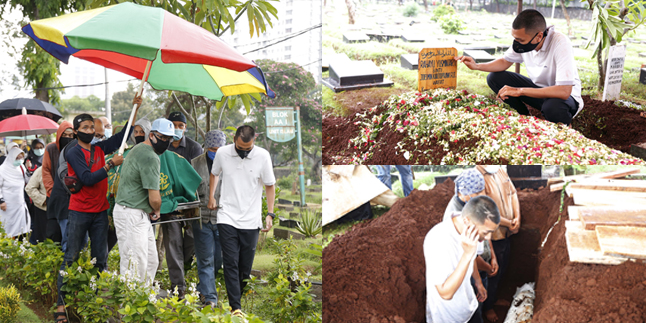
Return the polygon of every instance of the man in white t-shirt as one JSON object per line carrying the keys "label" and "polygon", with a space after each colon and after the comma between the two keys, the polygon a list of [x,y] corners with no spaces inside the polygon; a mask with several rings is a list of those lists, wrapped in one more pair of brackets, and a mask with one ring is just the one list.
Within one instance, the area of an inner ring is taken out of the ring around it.
{"label": "man in white t-shirt", "polygon": [[[486,196],[477,196],[470,199],[464,207],[460,216],[456,216],[441,222],[432,228],[425,237],[424,244],[424,255],[426,263],[426,317],[427,323],[451,322],[462,323],[469,321],[478,306],[478,301],[484,301],[487,296],[479,275],[474,273],[475,261],[478,242],[490,239],[492,234],[497,228],[500,222],[500,217],[498,209],[494,201]],[[470,282],[470,277],[474,277],[479,292],[476,296]]]}
{"label": "man in white t-shirt", "polygon": [[[503,57],[488,63],[477,64],[471,57],[462,56],[455,58],[472,70],[491,72],[487,77],[487,82],[490,88],[497,94],[497,98],[503,101],[523,115],[530,115],[525,103],[541,111],[546,120],[556,123],[570,124],[572,119],[583,107],[583,101],[581,97],[581,84],[574,58],[571,42],[567,36],[555,30],[554,26],[546,27],[545,19],[539,11],[529,9],[521,12],[514,20],[511,33],[515,40]],[[524,63],[529,77],[506,71],[513,63]]]}
{"label": "man in white t-shirt", "polygon": [[[254,146],[255,132],[252,127],[245,125],[238,128],[234,137],[234,144],[221,147],[215,157],[211,171],[210,180],[210,195],[208,207],[213,210],[218,209],[217,219],[220,242],[222,249],[225,281],[229,302],[234,316],[242,317],[240,300],[242,290],[246,284],[244,280],[249,279],[260,229],[265,233],[271,229],[275,215],[273,214],[275,195],[275,178],[269,153],[265,149]],[[264,184],[267,200],[268,214],[264,217],[267,228],[263,229],[262,207],[262,188]],[[214,196],[216,185],[221,175],[222,183],[220,200],[216,201]]]}

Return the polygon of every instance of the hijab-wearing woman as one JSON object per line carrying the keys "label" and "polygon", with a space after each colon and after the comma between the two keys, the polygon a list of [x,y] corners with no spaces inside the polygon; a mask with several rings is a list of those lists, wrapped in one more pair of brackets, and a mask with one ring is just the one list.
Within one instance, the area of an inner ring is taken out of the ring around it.
{"label": "hijab-wearing woman", "polygon": [[152,126],[150,121],[146,118],[144,117],[136,122],[134,126],[132,135],[131,136],[131,140],[135,145],[146,140],[144,139],[147,138]]}
{"label": "hijab-wearing woman", "polygon": [[2,152],[4,153],[3,156],[0,156],[0,165],[2,165],[7,156],[9,151],[14,147],[19,147],[19,145],[18,144],[14,142],[11,142],[7,144],[5,150]]}
{"label": "hijab-wearing woman", "polygon": [[31,221],[27,206],[24,199],[24,192],[25,186],[29,179],[27,171],[23,163],[25,154],[20,148],[14,147],[9,150],[5,162],[0,167],[0,221],[7,235],[12,237],[20,236],[30,231]]}
{"label": "hijab-wearing woman", "polygon": [[32,141],[31,148],[28,153],[27,157],[25,161],[25,164],[30,173],[33,173],[37,168],[42,166],[42,162],[45,149],[45,144],[44,140],[40,139],[36,139]]}

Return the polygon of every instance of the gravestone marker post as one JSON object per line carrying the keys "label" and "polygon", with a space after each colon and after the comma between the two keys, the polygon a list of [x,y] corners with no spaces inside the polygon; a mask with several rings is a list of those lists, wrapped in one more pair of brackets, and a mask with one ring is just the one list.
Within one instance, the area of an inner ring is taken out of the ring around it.
{"label": "gravestone marker post", "polygon": [[623,45],[617,45],[609,47],[608,64],[606,72],[604,91],[602,101],[611,100],[618,100],[620,95],[622,78],[623,74],[626,51],[626,47]]}
{"label": "gravestone marker post", "polygon": [[418,91],[420,92],[437,88],[450,88],[455,89],[457,84],[457,62],[454,58],[458,53],[456,48],[425,48],[419,53],[418,64]]}

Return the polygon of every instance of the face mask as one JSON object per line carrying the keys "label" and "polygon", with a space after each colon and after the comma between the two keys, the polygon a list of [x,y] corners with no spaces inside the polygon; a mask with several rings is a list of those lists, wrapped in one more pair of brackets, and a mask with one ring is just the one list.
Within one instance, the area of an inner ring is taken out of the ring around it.
{"label": "face mask", "polygon": [[92,133],[90,134],[79,131],[77,131],[77,137],[79,140],[80,141],[86,143],[91,143],[94,139],[94,133]]}
{"label": "face mask", "polygon": [[236,145],[235,149],[239,156],[243,159],[244,159],[248,156],[251,151],[252,150],[241,150],[237,148],[237,146]]}
{"label": "face mask", "polygon": [[179,138],[180,140],[183,136],[183,134],[184,130],[180,129],[175,129],[174,132],[175,132],[175,136]]}
{"label": "face mask", "polygon": [[21,165],[24,161],[23,159],[17,159],[13,161],[13,166],[17,166],[16,167]]}
{"label": "face mask", "polygon": [[207,152],[207,157],[212,160],[214,160],[214,158],[216,154],[216,152],[208,151]]}
{"label": "face mask", "polygon": [[[526,44],[522,44],[515,40],[514,41],[512,47],[515,52],[520,54],[530,52],[534,50],[540,43],[532,44],[533,39],[539,34],[537,32],[533,38]],[[543,39],[547,34],[547,30],[545,30],[543,34]]]}
{"label": "face mask", "polygon": [[169,140],[165,142],[161,140],[160,140],[154,135],[153,134],[150,140],[152,146],[155,152],[159,155],[163,154],[168,148],[170,144],[171,141]]}
{"label": "face mask", "polygon": [[143,136],[136,136],[134,137],[136,145],[137,144],[138,144],[144,141],[145,140],[145,136],[141,135]]}
{"label": "face mask", "polygon": [[59,141],[59,146],[61,151],[68,143],[69,143],[75,139],[73,138],[71,138],[61,137]]}
{"label": "face mask", "polygon": [[42,149],[34,149],[34,154],[39,157],[44,155],[45,150],[44,148]]}
{"label": "face mask", "polygon": [[110,129],[105,129],[105,139],[110,138],[112,135],[112,130]]}
{"label": "face mask", "polygon": [[106,139],[100,139],[96,137],[94,137],[91,142],[91,144],[95,144],[104,140]]}

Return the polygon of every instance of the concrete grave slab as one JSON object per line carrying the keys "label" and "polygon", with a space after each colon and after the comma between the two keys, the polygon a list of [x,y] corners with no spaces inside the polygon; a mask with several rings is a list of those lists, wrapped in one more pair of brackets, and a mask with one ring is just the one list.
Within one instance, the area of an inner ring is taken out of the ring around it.
{"label": "concrete grave slab", "polygon": [[400,61],[401,67],[410,70],[417,70],[418,68],[418,63],[419,55],[417,54],[402,54],[400,57]]}
{"label": "concrete grave slab", "polygon": [[638,57],[646,57],[646,52],[642,53],[637,54],[640,56]]}
{"label": "concrete grave slab", "polygon": [[405,42],[424,42],[426,41],[426,37],[423,35],[415,33],[409,32],[407,33],[402,34],[401,39]]}
{"label": "concrete grave slab", "polygon": [[464,39],[457,39],[454,41],[458,44],[467,45],[472,44],[472,41]]}
{"label": "concrete grave slab", "polygon": [[344,53],[336,53],[332,54],[324,54],[322,58],[322,67],[323,71],[327,71],[329,68],[329,64],[333,62],[339,61],[340,62],[351,62],[350,58]]}
{"label": "concrete grave slab", "polygon": [[351,43],[366,42],[370,40],[370,37],[364,33],[359,31],[348,31],[343,34],[343,41],[346,43]]}
{"label": "concrete grave slab", "polygon": [[323,80],[323,84],[327,86],[336,92],[371,87],[385,87],[392,86],[394,82],[384,79],[384,73],[370,60],[364,61],[336,62],[330,63],[330,77]]}
{"label": "concrete grave slab", "polygon": [[458,31],[458,34],[461,35],[470,35],[470,32],[466,31]]}
{"label": "concrete grave slab", "polygon": [[495,54],[497,50],[497,45],[493,44],[472,44],[474,45],[469,45],[464,47],[464,50],[481,50],[486,52],[491,55]]}
{"label": "concrete grave slab", "polygon": [[484,63],[489,62],[495,60],[495,57],[483,50],[473,50],[465,49],[463,53],[464,56],[468,56],[473,58],[474,59],[476,63]]}

